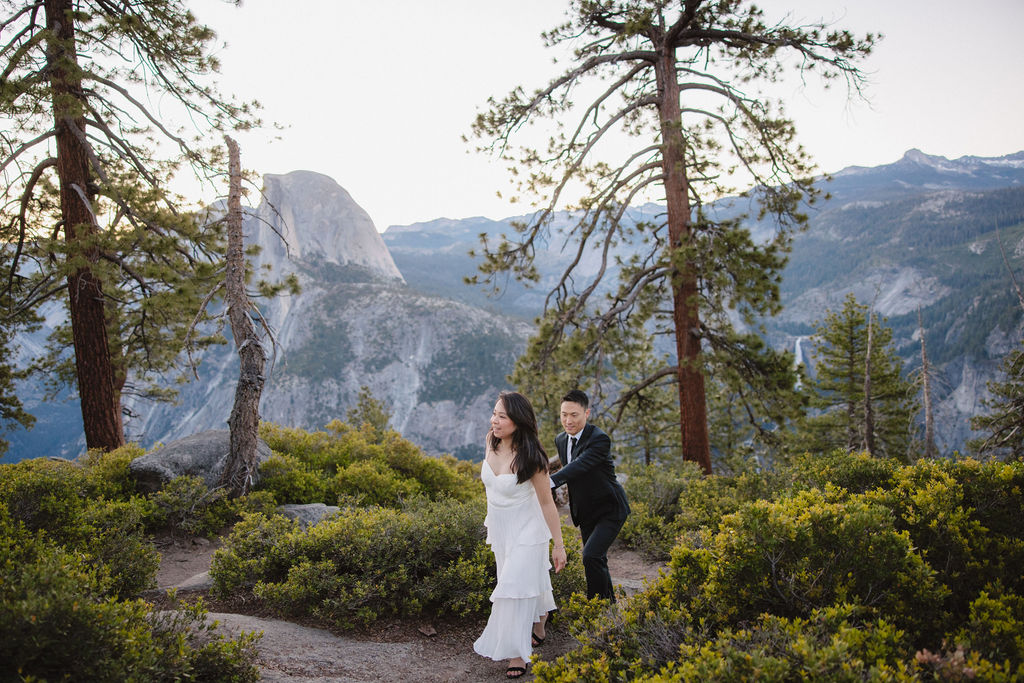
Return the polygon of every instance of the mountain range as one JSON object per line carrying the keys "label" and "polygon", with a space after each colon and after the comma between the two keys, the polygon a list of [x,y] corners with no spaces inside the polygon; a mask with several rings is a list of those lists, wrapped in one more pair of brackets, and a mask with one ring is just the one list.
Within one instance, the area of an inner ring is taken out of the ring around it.
{"label": "mountain range", "polygon": [[[531,320],[540,313],[547,286],[559,273],[570,215],[559,215],[550,238],[538,249],[536,262],[543,280],[533,289],[509,280],[496,298],[462,281],[477,270],[469,251],[479,246],[479,235],[513,234],[513,223],[527,217],[444,219],[376,231],[370,218],[336,182],[315,172],[265,176],[262,204],[246,212],[246,239],[262,248],[254,264],[279,276],[295,273],[302,293],[261,303],[261,313],[275,331],[276,347],[261,406],[262,418],[281,424],[315,429],[346,414],[363,385],[390,407],[393,427],[429,451],[476,455],[492,404],[532,329]],[[872,168],[850,167],[821,182],[830,198],[811,207],[810,228],[797,235],[782,284],[783,314],[764,322],[771,344],[798,350],[813,372],[812,325],[851,292],[887,318],[908,373],[918,365],[921,328],[935,369],[939,447],[946,453],[961,447],[1003,355],[1021,341],[1024,321],[1006,266],[1019,273],[1024,262],[1024,152],[998,158],[965,157],[951,160],[911,150],[895,163]],[[207,350],[201,358],[200,379],[182,387],[178,405],[126,402],[134,417],[127,422],[128,437],[147,446],[225,424],[232,402],[238,361],[228,345]],[[7,460],[46,455],[74,456],[82,449],[81,420],[74,400],[44,401],[38,381],[19,386],[19,396],[39,421],[35,430],[12,432]],[[629,221],[651,220],[664,210],[655,203],[629,209]],[[19,339],[19,353],[26,358],[41,342],[45,329]],[[584,273],[597,268],[597,254],[586,254],[581,266]],[[735,199],[719,203],[720,211],[735,211]],[[60,318],[60,308],[48,312],[50,326]],[[750,225],[755,235],[771,225]]]}

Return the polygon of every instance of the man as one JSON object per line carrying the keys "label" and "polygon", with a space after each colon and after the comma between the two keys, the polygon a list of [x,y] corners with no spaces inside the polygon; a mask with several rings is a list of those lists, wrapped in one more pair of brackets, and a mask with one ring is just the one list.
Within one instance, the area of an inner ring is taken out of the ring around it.
{"label": "man", "polygon": [[623,525],[630,510],[623,488],[616,479],[609,436],[596,426],[587,423],[590,415],[589,400],[585,393],[579,390],[572,390],[563,397],[560,408],[561,423],[565,431],[555,438],[556,448],[563,467],[551,476],[552,489],[567,483],[571,518],[580,529],[583,543],[583,561],[587,585],[587,598],[597,596],[616,601],[607,562],[607,551]]}

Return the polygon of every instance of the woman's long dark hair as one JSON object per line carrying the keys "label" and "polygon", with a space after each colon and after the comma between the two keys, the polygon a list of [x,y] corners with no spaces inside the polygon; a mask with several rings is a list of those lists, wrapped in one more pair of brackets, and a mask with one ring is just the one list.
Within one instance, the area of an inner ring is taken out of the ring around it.
{"label": "woman's long dark hair", "polygon": [[[516,426],[512,439],[513,462],[512,469],[517,475],[517,482],[522,483],[531,479],[537,471],[547,472],[549,460],[547,455],[540,443],[535,413],[528,399],[518,392],[503,392],[498,396],[508,416]],[[491,435],[491,447],[496,450],[502,440]]]}

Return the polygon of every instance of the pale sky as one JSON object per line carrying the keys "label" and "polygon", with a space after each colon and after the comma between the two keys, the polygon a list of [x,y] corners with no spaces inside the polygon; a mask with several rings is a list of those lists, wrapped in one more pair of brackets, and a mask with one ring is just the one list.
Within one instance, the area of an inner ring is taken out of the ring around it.
{"label": "pale sky", "polygon": [[[519,84],[530,90],[545,84],[565,66],[551,63],[556,54],[544,46],[539,33],[561,22],[569,3],[560,0],[244,0],[240,8],[220,2],[190,0],[198,19],[215,29],[225,46],[217,52],[223,64],[219,81],[222,91],[263,102],[265,119],[287,126],[276,141],[271,131],[239,136],[243,165],[262,174],[309,170],[332,176],[368,212],[378,229],[441,218],[481,216],[498,219],[526,212],[495,195],[510,189],[504,166],[461,141],[489,96],[501,97]],[[797,20],[829,19],[858,33],[881,32],[886,36],[862,68],[871,75],[867,102],[846,100],[845,88],[826,92],[812,82],[805,90],[791,82],[781,92],[801,140],[823,171],[833,172],[850,165],[873,166],[897,161],[911,147],[939,156],[1000,156],[1024,150],[1024,56],[1018,32],[1024,24],[1024,0],[763,0],[760,5],[772,11],[790,11]]]}

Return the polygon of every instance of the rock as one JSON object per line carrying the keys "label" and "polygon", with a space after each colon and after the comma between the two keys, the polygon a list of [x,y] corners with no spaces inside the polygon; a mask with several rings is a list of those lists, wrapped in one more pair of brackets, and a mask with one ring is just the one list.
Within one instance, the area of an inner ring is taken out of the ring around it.
{"label": "rock", "polygon": [[[230,449],[230,430],[209,430],[170,442],[132,461],[128,469],[143,491],[152,492],[160,490],[166,483],[179,476],[191,475],[201,477],[209,488],[215,487],[226,462]],[[270,448],[262,439],[258,441],[257,449],[260,463],[264,462],[273,454]]]}
{"label": "rock", "polygon": [[277,508],[279,512],[286,516],[299,522],[301,526],[305,527],[314,526],[324,519],[338,513],[340,509],[338,506],[329,506],[323,503],[312,503],[308,504],[288,504],[282,505]]}
{"label": "rock", "polygon": [[176,585],[175,588],[180,591],[203,591],[210,590],[213,586],[213,580],[208,571],[204,571]]}

